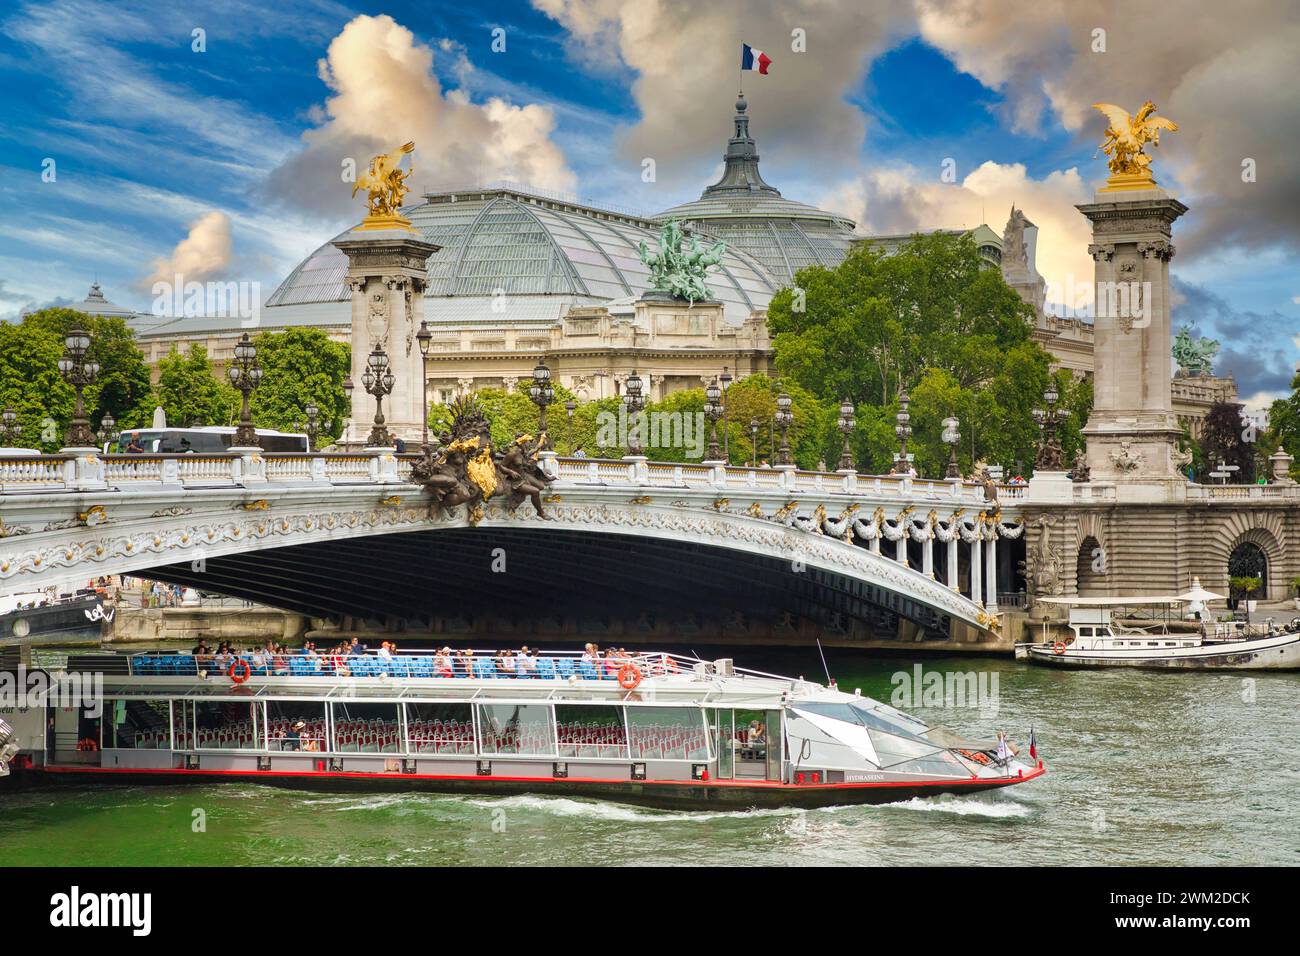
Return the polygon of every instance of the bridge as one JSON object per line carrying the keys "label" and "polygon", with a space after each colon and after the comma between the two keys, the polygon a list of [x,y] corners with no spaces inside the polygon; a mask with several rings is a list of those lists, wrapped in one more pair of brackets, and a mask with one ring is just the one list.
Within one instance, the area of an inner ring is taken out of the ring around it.
{"label": "bridge", "polygon": [[986,641],[997,627],[1000,587],[1007,587],[1024,545],[1016,498],[994,507],[980,486],[961,481],[715,465],[562,458],[546,451],[541,465],[552,478],[540,517],[527,502],[511,513],[499,498],[489,499],[478,522],[461,506],[442,511],[409,476],[417,456],[389,454],[62,455],[0,458],[0,594],[84,582],[100,575],[133,574],[241,597],[317,617],[402,622],[444,633],[464,620],[490,614],[503,629],[522,628],[520,621],[619,618],[642,636],[692,636],[764,622],[777,640],[782,630],[834,640],[868,637]]}

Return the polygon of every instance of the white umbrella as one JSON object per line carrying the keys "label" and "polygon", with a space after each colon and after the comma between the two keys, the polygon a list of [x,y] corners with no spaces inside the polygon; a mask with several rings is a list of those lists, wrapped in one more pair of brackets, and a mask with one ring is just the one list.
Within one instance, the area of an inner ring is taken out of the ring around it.
{"label": "white umbrella", "polygon": [[1198,577],[1193,577],[1192,586],[1190,590],[1182,594],[1178,595],[1178,600],[1186,602],[1198,602],[1203,604],[1209,601],[1220,600],[1224,600],[1226,596],[1209,591],[1203,588]]}

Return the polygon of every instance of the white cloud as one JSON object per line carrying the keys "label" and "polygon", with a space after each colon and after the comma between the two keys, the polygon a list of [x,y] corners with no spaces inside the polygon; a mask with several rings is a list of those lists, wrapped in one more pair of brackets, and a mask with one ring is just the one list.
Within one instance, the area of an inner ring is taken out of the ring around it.
{"label": "white cloud", "polygon": [[230,220],[226,214],[213,210],[190,223],[188,235],[177,244],[169,256],[155,259],[149,276],[141,284],[147,287],[158,281],[172,282],[176,275],[182,276],[184,282],[206,280],[218,275],[230,265],[233,259]]}
{"label": "white cloud", "polygon": [[[300,207],[331,215],[364,208],[341,179],[342,160],[352,158],[362,170],[371,156],[410,140],[415,142],[413,195],[434,189],[499,180],[515,181],[548,190],[571,191],[576,183],[561,151],[551,140],[555,116],[549,107],[533,104],[518,106],[496,96],[475,104],[462,89],[445,91],[433,69],[435,52],[389,16],[362,16],[352,19],[330,43],[325,57],[317,63],[320,78],[333,92],[315,114],[316,126],[302,134],[307,148],[286,160],[270,177],[269,192]],[[463,56],[446,43],[438,55]],[[458,62],[457,71],[472,69],[466,62]]]}

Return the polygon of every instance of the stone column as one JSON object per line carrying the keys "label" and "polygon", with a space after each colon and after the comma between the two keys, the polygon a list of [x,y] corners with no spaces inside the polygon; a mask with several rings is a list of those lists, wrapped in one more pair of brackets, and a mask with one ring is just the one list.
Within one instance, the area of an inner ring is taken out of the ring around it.
{"label": "stone column", "polygon": [[906,529],[903,534],[895,543],[895,559],[902,564],[907,565],[908,561],[907,550],[907,545],[908,535]]}
{"label": "stone column", "polygon": [[990,613],[997,613],[997,543],[996,528],[990,535],[985,555],[986,565],[985,583],[986,591],[985,608]]}
{"label": "stone column", "polygon": [[959,592],[958,571],[958,548],[960,541],[960,532],[955,530],[954,536],[947,544],[947,585],[952,589]]}
{"label": "stone column", "polygon": [[422,320],[427,259],[442,247],[425,241],[412,229],[393,226],[378,228],[363,223],[332,243],[347,255],[349,262],[347,281],[352,293],[352,438],[365,440],[375,417],[375,398],[366,392],[361,380],[371,351],[381,345],[387,354],[395,380],[393,392],[382,400],[388,431],[409,442],[420,442],[422,433],[424,372],[421,354],[414,337]]}
{"label": "stone column", "polygon": [[1095,264],[1094,407],[1085,429],[1091,480],[1147,487],[1145,492],[1135,488],[1120,494],[1133,500],[1156,500],[1177,497],[1185,485],[1174,456],[1180,428],[1171,407],[1171,316],[1169,300],[1169,263],[1174,254],[1171,226],[1188,208],[1164,190],[1154,186],[1135,189],[1107,187],[1098,192],[1093,203],[1076,206],[1093,224],[1093,243],[1088,247]]}
{"label": "stone column", "polygon": [[[970,597],[973,602],[983,605],[983,594],[982,577],[983,555],[982,538],[978,537],[970,544]],[[981,536],[982,530],[977,525],[976,534]]]}
{"label": "stone column", "polygon": [[932,535],[923,542],[923,573],[932,578],[935,578],[934,569],[934,540]]}

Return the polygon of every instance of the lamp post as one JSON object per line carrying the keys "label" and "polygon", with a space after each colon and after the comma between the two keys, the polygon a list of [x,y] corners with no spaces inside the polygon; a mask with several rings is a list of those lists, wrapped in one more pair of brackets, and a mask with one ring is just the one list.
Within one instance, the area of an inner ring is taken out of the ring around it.
{"label": "lamp post", "polygon": [[564,406],[566,413],[566,440],[569,455],[573,454],[574,446],[572,437],[573,421],[573,416],[577,406],[577,402],[571,399],[566,401]]}
{"label": "lamp post", "polygon": [[758,463],[758,439],[759,421],[756,416],[751,418],[750,427],[752,450],[752,456],[751,467],[757,467]]}
{"label": "lamp post", "polygon": [[428,428],[428,371],[427,364],[432,335],[425,320],[422,320],[416,336],[420,351],[422,372],[421,383],[422,405],[423,414],[422,421],[422,451],[427,455],[429,451]]}
{"label": "lamp post", "polygon": [[642,441],[640,431],[640,414],[645,404],[645,400],[643,392],[644,384],[640,376],[634,370],[625,382],[623,400],[627,411],[629,424],[628,431],[628,443],[627,448],[629,457],[639,457],[643,455]]}
{"label": "lamp post", "polygon": [[551,383],[551,370],[540,358],[533,371],[533,382],[529,389],[529,397],[539,409],[539,436],[541,441],[540,450],[550,450],[552,446],[548,432],[546,409],[554,400],[554,389]]}
{"label": "lamp post", "polygon": [[319,426],[318,422],[319,414],[319,408],[313,403],[309,402],[306,408],[306,412],[307,422],[306,429],[309,442],[309,452],[316,452],[319,432]]}
{"label": "lamp post", "polygon": [[385,426],[385,420],[382,410],[382,398],[391,393],[395,382],[395,378],[390,367],[389,359],[382,347],[376,347],[370,354],[367,360],[367,366],[362,376],[362,383],[366,391],[376,399],[376,409],[372,429],[367,440],[368,446],[374,448],[389,448],[394,446],[394,439]]}
{"label": "lamp post", "polygon": [[260,447],[251,416],[250,398],[252,391],[261,383],[262,371],[257,359],[257,351],[248,334],[244,333],[234,348],[234,358],[228,367],[227,372],[232,385],[242,393],[240,420],[234,437],[234,448],[249,448]]}
{"label": "lamp post", "polygon": [[788,430],[793,421],[792,406],[792,399],[787,392],[782,391],[778,394],[774,416],[775,424],[780,428],[781,444],[776,456],[777,460],[774,464],[781,466],[792,466],[791,453],[788,440]]}
{"label": "lamp post", "polygon": [[723,409],[721,403],[721,389],[716,378],[705,389],[706,398],[703,411],[711,427],[708,449],[708,458],[710,462],[719,462],[721,458],[721,453],[719,448],[717,424],[723,415]]}
{"label": "lamp post", "polygon": [[66,438],[66,445],[71,448],[94,447],[95,437],[91,430],[84,404],[84,388],[96,380],[101,366],[89,355],[91,339],[88,333],[79,322],[74,322],[65,335],[65,351],[58,363],[60,374],[75,390],[75,402],[73,418]]}
{"label": "lamp post", "polygon": [[1060,396],[1054,382],[1049,382],[1043,397],[1046,408],[1035,408],[1032,413],[1040,431],[1040,439],[1035,460],[1035,469],[1045,471],[1064,471],[1063,452],[1058,435],[1058,427],[1068,416],[1068,411],[1056,407]]}
{"label": "lamp post", "polygon": [[0,435],[3,439],[3,443],[11,446],[16,444],[20,436],[20,430],[17,425],[17,412],[11,407],[6,407],[0,415]]}
{"label": "lamp post", "polygon": [[350,374],[344,378],[342,385],[345,395],[347,410],[347,416],[344,423],[343,434],[343,439],[345,443],[351,441],[351,431],[354,423],[353,406],[353,394],[355,386]]}
{"label": "lamp post", "polygon": [[950,452],[945,477],[949,479],[957,479],[961,477],[957,458],[956,447],[960,441],[959,420],[955,417],[943,418],[942,425],[941,440],[950,447]]}
{"label": "lamp post", "polygon": [[101,447],[105,444],[116,439],[120,433],[115,430],[116,422],[111,413],[106,411],[102,417],[100,427],[97,434]]}
{"label": "lamp post", "polygon": [[837,426],[843,437],[842,451],[838,466],[838,470],[842,472],[854,472],[855,468],[851,453],[849,440],[850,436],[856,425],[854,414],[855,410],[853,404],[846,398],[841,402]]}
{"label": "lamp post", "polygon": [[914,473],[911,463],[913,456],[908,452],[907,443],[912,434],[912,428],[910,424],[910,395],[905,391],[899,395],[900,409],[896,416],[895,434],[900,440],[900,451],[894,455],[894,463],[890,473],[910,475]]}
{"label": "lamp post", "polygon": [[719,381],[721,392],[721,411],[723,431],[723,446],[722,450],[724,459],[729,466],[730,463],[728,416],[726,397],[729,386],[733,380],[733,376],[729,372],[728,366],[724,366]]}

